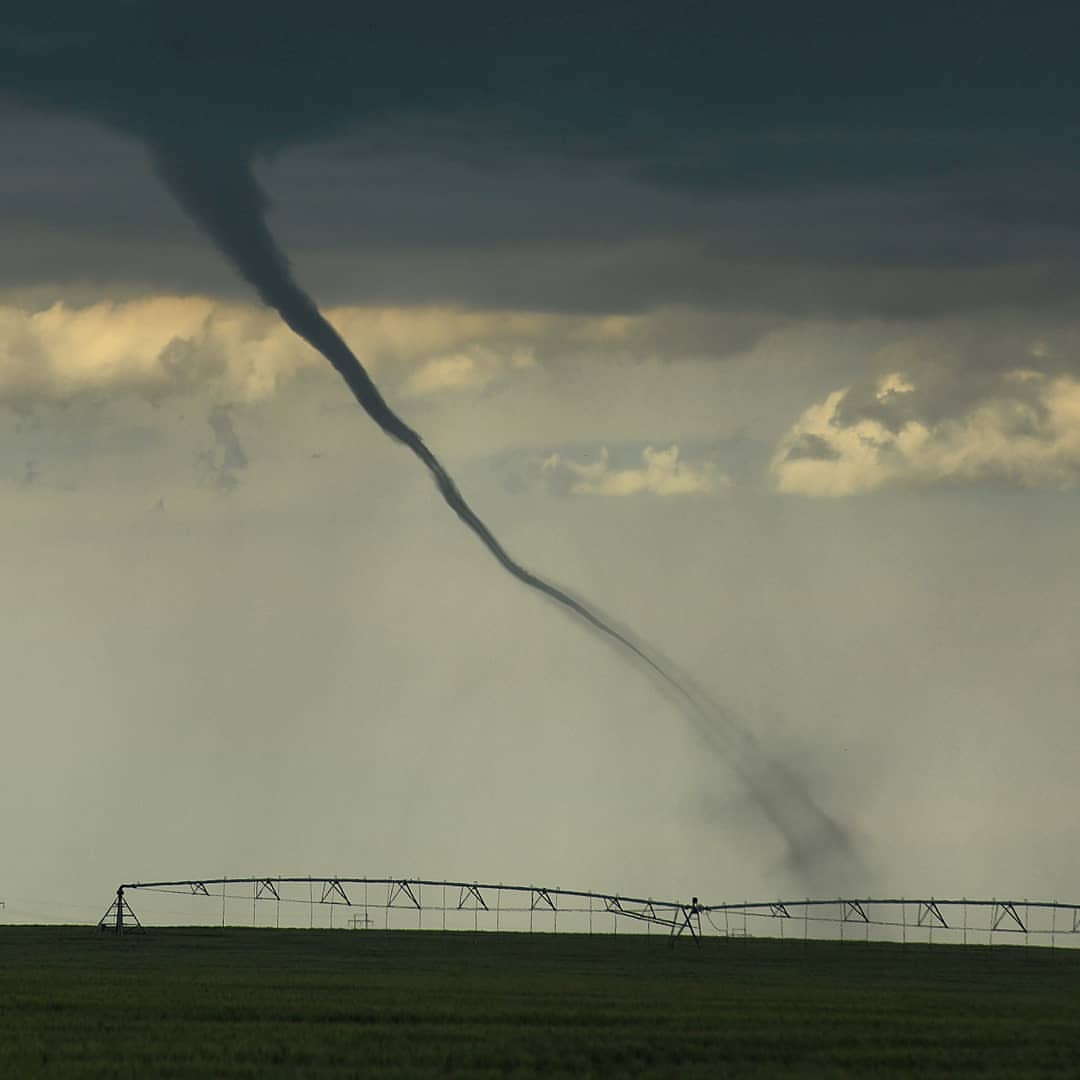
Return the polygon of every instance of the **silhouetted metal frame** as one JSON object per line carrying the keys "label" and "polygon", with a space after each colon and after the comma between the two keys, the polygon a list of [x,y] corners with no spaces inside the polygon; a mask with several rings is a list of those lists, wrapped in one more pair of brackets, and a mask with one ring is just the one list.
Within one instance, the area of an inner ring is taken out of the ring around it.
{"label": "silhouetted metal frame", "polygon": [[[613,916],[613,931],[621,919],[664,927],[673,940],[686,932],[698,942],[703,935],[702,915],[717,936],[784,936],[783,924],[802,918],[804,940],[813,937],[810,927],[832,926],[843,940],[845,924],[865,926],[868,941],[870,927],[899,929],[906,944],[910,931],[923,929],[932,944],[935,930],[960,933],[966,945],[969,934],[987,934],[987,942],[1011,935],[1037,939],[1080,938],[1080,904],[1029,900],[870,897],[705,904],[564,888],[410,878],[272,876],[187,879],[122,883],[98,926],[120,933],[141,926],[126,896],[132,892],[163,892],[189,896],[221,897],[223,926],[226,899],[250,898],[254,909],[262,902],[309,904],[313,915],[315,904],[363,909],[363,916],[352,916],[352,926],[372,926],[368,908],[401,909],[416,910],[418,928],[423,928],[422,911],[442,912],[441,927],[446,929],[446,912],[473,912],[475,929],[480,911],[494,915],[496,930],[503,928],[502,916],[509,912],[528,914],[530,931],[536,911],[551,912],[551,930],[557,932],[559,914],[587,917],[590,933],[596,908]],[[777,934],[752,934],[750,927],[754,919],[776,924]],[[1031,925],[1031,912],[1049,913],[1049,929]],[[288,896],[283,887],[308,886],[308,899]],[[384,903],[370,902],[369,887],[386,888]],[[521,897],[521,906],[507,906],[504,895]],[[971,922],[970,914],[985,910],[986,921]],[[732,916],[741,917],[742,927],[732,926]],[[243,894],[229,892],[229,887],[245,889]],[[362,889],[363,901],[351,899]],[[908,916],[911,906],[916,914],[913,922]],[[439,900],[424,903],[433,893]],[[722,926],[713,916],[723,916]]]}

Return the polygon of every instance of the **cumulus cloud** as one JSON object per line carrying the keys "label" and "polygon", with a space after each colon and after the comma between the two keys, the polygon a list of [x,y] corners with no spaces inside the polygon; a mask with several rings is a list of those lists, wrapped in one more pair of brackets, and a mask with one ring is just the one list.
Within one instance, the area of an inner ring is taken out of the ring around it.
{"label": "cumulus cloud", "polygon": [[96,393],[133,392],[152,400],[171,394],[209,386],[222,388],[232,400],[254,401],[271,395],[280,383],[311,362],[307,352],[280,323],[259,308],[223,305],[202,297],[160,297],[122,302],[104,301],[77,308],[61,301],[36,312],[16,306],[0,306],[0,402],[24,406],[37,400],[63,400]]}
{"label": "cumulus cloud", "polygon": [[886,488],[985,482],[1005,483],[1023,487],[1074,488],[1080,478],[1080,380],[1069,374],[1052,374],[1020,367],[983,380],[976,393],[953,394],[960,407],[951,415],[944,415],[902,371],[883,374],[871,385],[839,389],[806,410],[781,441],[770,464],[774,488],[783,493],[817,496],[842,496],[863,494]]}
{"label": "cumulus cloud", "polygon": [[640,452],[640,465],[622,468],[613,467],[607,447],[602,447],[595,461],[578,461],[557,452],[532,463],[536,474],[549,492],[562,495],[617,497],[639,495],[673,496],[678,495],[706,495],[730,486],[731,480],[710,461],[690,462],[681,460],[678,446],[673,444],[665,450],[647,446]]}
{"label": "cumulus cloud", "polygon": [[[303,370],[323,371],[317,357],[269,312],[258,305],[223,302],[201,296],[168,295],[79,305],[62,299],[42,308],[0,301],[0,403],[24,412],[36,402],[61,401],[98,394],[132,393],[156,403],[171,395],[208,391],[220,402],[253,403],[273,396]],[[344,306],[328,310],[330,320],[390,391],[421,399],[449,391],[482,390],[503,379],[572,357],[577,361],[669,359],[715,354],[764,332],[768,323],[684,308],[667,308],[636,316],[587,316],[511,311],[473,311],[441,306],[415,307]]]}
{"label": "cumulus cloud", "polygon": [[[302,369],[317,367],[314,354],[269,312],[256,305],[228,304],[197,296],[168,296],[76,306],[60,301],[36,312],[17,305],[0,305],[0,402],[16,407],[98,393],[136,393],[153,401],[172,394],[210,388],[224,400],[249,403],[270,397]],[[392,359],[399,363],[406,395],[425,395],[447,389],[484,386],[505,373],[527,369],[534,363],[531,348],[522,341],[530,336],[574,340],[579,330],[575,321],[526,315],[470,313],[444,309],[346,308],[331,310],[330,318],[374,367]],[[604,332],[585,325],[579,329],[585,342]]]}
{"label": "cumulus cloud", "polygon": [[515,348],[507,355],[488,347],[477,345],[467,350],[434,358],[423,364],[408,376],[404,383],[402,390],[404,396],[425,396],[445,391],[472,389],[483,389],[506,373],[526,370],[536,364],[532,350],[526,347]]}

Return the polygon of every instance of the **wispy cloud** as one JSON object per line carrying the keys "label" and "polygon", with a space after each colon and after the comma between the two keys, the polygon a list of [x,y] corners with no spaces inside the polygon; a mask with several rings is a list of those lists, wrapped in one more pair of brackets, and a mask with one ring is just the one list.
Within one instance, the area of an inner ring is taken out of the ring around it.
{"label": "wispy cloud", "polygon": [[197,466],[204,480],[211,486],[221,491],[231,491],[239,485],[239,472],[248,466],[248,457],[241,444],[234,425],[230,408],[226,406],[214,406],[209,411],[207,421],[213,434],[215,443],[214,447],[198,455],[196,460]]}
{"label": "wispy cloud", "polygon": [[[708,495],[731,487],[732,479],[710,460],[686,461],[681,458],[679,447],[673,444],[665,449],[657,449],[650,445],[641,450],[638,464],[622,467],[613,466],[607,446],[602,446],[593,460],[578,459],[556,451],[544,458],[534,457],[525,464],[529,478],[540,482],[546,490],[557,495],[620,497],[643,495],[664,496]],[[523,477],[517,476],[517,484],[521,485]]]}
{"label": "wispy cloud", "polygon": [[533,350],[520,345],[506,352],[478,345],[463,351],[433,358],[420,366],[406,378],[402,390],[404,396],[427,396],[442,392],[484,388],[508,373],[524,371],[536,365]]}

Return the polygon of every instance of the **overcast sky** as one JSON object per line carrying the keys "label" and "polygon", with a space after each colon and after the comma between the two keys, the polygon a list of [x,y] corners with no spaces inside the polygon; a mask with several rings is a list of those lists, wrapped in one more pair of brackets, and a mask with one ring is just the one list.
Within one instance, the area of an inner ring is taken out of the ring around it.
{"label": "overcast sky", "polygon": [[[3,716],[0,768],[0,892],[9,920],[96,920],[119,880],[253,874],[413,875],[536,883],[718,901],[841,893],[1077,899],[1080,399],[1080,103],[1071,64],[1077,16],[1016,19],[994,7],[884,13],[841,4],[811,18],[799,6],[591,5],[588,17],[547,4],[536,17],[486,5],[333,17],[310,3],[168,14],[157,4],[16,12],[0,31],[0,496]],[[295,272],[400,414],[438,454],[481,516],[515,557],[608,611],[700,682],[851,837],[855,857],[799,869],[744,779],[624,657],[506,574],[445,506],[420,464],[369,421],[334,370],[270,311],[161,183],[164,159],[229,178],[250,167],[267,198],[267,219]]]}

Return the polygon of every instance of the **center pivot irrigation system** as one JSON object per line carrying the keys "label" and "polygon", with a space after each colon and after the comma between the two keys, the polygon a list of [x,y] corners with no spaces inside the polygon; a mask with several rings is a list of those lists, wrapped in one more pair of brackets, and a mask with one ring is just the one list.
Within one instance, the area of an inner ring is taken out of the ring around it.
{"label": "center pivot irrigation system", "polygon": [[[617,933],[620,925],[656,929],[674,939],[685,934],[698,942],[704,936],[980,944],[1080,945],[1080,904],[1043,901],[983,899],[840,898],[705,904],[696,897],[686,902],[562,888],[405,878],[301,877],[238,877],[123,883],[97,926],[117,934],[144,928],[148,908],[156,924],[332,928],[336,925],[341,928],[425,929],[495,931]],[[145,922],[140,920],[131,906],[130,895],[138,891]]]}

